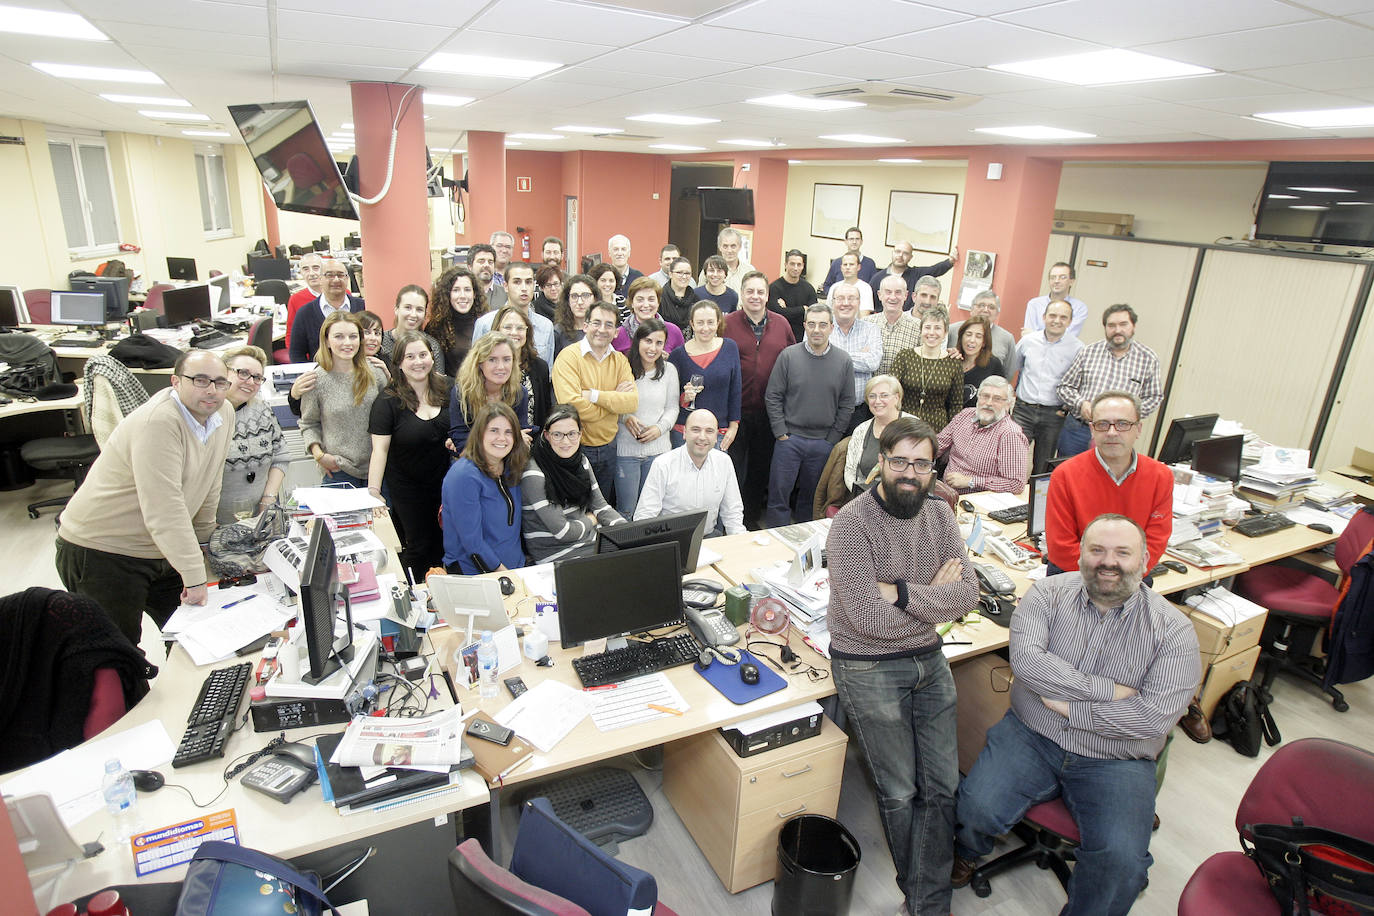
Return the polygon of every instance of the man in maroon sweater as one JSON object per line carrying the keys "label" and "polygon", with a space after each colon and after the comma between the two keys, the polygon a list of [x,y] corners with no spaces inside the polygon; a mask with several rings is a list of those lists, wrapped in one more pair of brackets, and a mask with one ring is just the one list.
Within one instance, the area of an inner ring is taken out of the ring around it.
{"label": "man in maroon sweater", "polygon": [[739,350],[741,370],[741,416],[738,434],[729,450],[741,488],[745,525],[751,529],[758,529],[766,501],[769,474],[775,441],[763,398],[775,363],[782,351],[797,342],[785,317],[768,311],[769,285],[766,277],[761,271],[749,271],[741,277],[741,308],[727,315],[722,336],[734,340]]}
{"label": "man in maroon sweater", "polygon": [[1117,513],[1131,518],[1145,530],[1149,557],[1147,571],[1160,561],[1172,530],[1172,474],[1163,463],[1134,451],[1140,432],[1141,402],[1131,393],[1107,390],[1092,401],[1090,425],[1094,447],[1060,464],[1052,473],[1046,511],[1046,530],[1050,575],[1077,568],[1082,533],[1093,519],[1104,513]]}

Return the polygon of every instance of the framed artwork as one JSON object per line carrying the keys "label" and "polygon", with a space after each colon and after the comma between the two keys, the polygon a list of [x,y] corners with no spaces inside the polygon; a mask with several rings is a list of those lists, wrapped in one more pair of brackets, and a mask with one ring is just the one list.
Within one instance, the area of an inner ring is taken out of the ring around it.
{"label": "framed artwork", "polygon": [[815,183],[813,187],[813,209],[811,227],[811,237],[843,240],[846,229],[858,225],[863,185]]}
{"label": "framed artwork", "polygon": [[914,249],[943,255],[948,253],[951,245],[958,194],[892,190],[890,196],[885,244],[890,247],[903,240],[909,242]]}

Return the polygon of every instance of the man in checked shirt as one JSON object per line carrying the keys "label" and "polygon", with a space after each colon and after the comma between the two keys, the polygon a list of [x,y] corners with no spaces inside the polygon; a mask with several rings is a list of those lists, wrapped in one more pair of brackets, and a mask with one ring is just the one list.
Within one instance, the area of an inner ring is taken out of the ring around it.
{"label": "man in checked shirt", "polygon": [[1145,884],[1154,807],[1156,762],[1168,733],[1187,707],[1200,675],[1199,647],[1193,626],[1178,610],[1141,582],[1147,563],[1144,531],[1125,515],[1103,514],[1090,523],[1082,536],[1079,571],[1037,581],[1021,600],[1010,626],[1010,658],[1014,674],[1010,711],[988,731],[986,745],[958,791],[954,886],[969,883],[977,858],[990,852],[997,836],[1007,833],[1033,805],[1061,796],[1082,835],[1062,916],[1110,916],[1127,913]]}
{"label": "man in checked shirt", "polygon": [[1096,397],[1106,391],[1125,391],[1137,397],[1142,405],[1138,419],[1144,420],[1159,407],[1162,397],[1158,357],[1150,348],[1134,341],[1138,315],[1130,305],[1116,304],[1106,308],[1103,317],[1104,340],[1090,344],[1080,349],[1061,378],[1056,392],[1066,411],[1066,419],[1060,433],[1057,448],[1059,457],[1070,457],[1086,451],[1090,441],[1091,406]]}

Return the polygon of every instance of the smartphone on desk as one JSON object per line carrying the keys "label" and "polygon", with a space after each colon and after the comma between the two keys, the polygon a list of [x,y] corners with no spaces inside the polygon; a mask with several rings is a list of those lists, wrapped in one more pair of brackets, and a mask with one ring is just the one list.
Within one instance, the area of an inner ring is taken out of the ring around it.
{"label": "smartphone on desk", "polygon": [[693,636],[702,647],[728,646],[737,643],[740,637],[737,629],[721,609],[704,610],[688,606],[684,610],[688,627]]}

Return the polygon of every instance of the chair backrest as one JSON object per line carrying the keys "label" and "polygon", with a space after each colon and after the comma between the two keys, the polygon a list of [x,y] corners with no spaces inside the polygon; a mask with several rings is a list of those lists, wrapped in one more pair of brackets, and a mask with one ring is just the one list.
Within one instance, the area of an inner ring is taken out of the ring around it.
{"label": "chair backrest", "polygon": [[32,289],[23,291],[25,304],[29,312],[31,322],[37,324],[51,324],[51,290],[45,289]]}
{"label": "chair backrest", "polygon": [[653,875],[616,860],[557,817],[549,800],[541,797],[524,802],[509,870],[520,878],[579,904],[593,916],[624,916],[629,912],[653,912],[657,901],[657,886]]}
{"label": "chair backrest", "polygon": [[176,288],[170,284],[154,284],[148,291],[144,304],[144,307],[154,312],[160,316],[165,316],[165,307],[163,303],[163,291]]}
{"label": "chair backrest", "polygon": [[276,304],[286,304],[292,295],[289,286],[285,281],[277,279],[266,279],[256,283],[254,289],[255,295],[272,296]]}
{"label": "chair backrest", "polygon": [[1353,516],[1337,542],[1335,550],[1335,559],[1344,576],[1348,575],[1352,567],[1361,557],[1366,546],[1374,536],[1374,513],[1366,509],[1358,512]]}
{"label": "chair backrest", "polygon": [[271,359],[273,351],[273,322],[271,317],[261,317],[253,321],[250,326],[247,337],[247,344],[258,347]]}
{"label": "chair backrest", "polygon": [[87,393],[86,402],[87,421],[99,447],[103,448],[113,430],[126,415],[148,399],[147,390],[127,366],[110,356],[103,354],[88,359],[83,372],[83,385]]}
{"label": "chair backrest", "polygon": [[512,913],[521,916],[590,916],[583,908],[550,892],[522,880],[490,859],[475,838],[469,838],[459,845],[449,855],[449,878],[452,894],[460,912],[467,916],[507,916]]}
{"label": "chair backrest", "polygon": [[1305,738],[1282,745],[1263,765],[1252,780],[1237,809],[1236,828],[1242,832],[1246,824],[1290,824],[1294,816],[1301,816],[1307,826],[1322,827],[1368,841],[1374,841],[1374,822],[1369,813],[1374,807],[1374,753],[1345,743],[1323,738]]}

